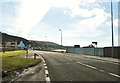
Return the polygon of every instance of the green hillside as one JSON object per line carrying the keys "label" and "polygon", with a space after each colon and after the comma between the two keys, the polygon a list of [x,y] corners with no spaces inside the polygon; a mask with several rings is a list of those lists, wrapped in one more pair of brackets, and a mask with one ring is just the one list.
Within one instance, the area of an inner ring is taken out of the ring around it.
{"label": "green hillside", "polygon": [[29,43],[32,45],[30,46],[34,48],[32,49],[44,50],[48,50],[57,49],[61,47],[62,46],[58,44],[53,42],[45,41],[41,41],[29,40]]}
{"label": "green hillside", "polygon": [[2,40],[0,43],[2,43],[2,44],[6,42],[13,42],[14,41],[20,43],[18,42],[23,41],[26,46],[30,43],[29,42],[27,39],[21,37],[10,35],[9,35],[5,33],[0,32],[1,36],[1,40]]}
{"label": "green hillside", "polygon": [[11,35],[4,33],[0,32],[1,36],[0,38],[3,38],[1,39],[2,41],[0,43],[4,44],[6,42],[16,42],[20,43],[18,42],[23,41],[26,46],[31,45],[29,46],[33,49],[40,50],[50,50],[57,49],[61,48],[61,45],[58,44],[53,42],[45,41],[29,40],[28,40],[24,38],[16,36]]}

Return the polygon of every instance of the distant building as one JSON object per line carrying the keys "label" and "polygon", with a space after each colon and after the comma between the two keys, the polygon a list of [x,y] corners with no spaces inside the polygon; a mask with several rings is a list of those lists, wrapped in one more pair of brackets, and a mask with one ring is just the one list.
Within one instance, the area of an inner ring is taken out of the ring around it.
{"label": "distant building", "polygon": [[18,42],[6,42],[6,43],[5,47],[18,48],[19,47],[17,43]]}

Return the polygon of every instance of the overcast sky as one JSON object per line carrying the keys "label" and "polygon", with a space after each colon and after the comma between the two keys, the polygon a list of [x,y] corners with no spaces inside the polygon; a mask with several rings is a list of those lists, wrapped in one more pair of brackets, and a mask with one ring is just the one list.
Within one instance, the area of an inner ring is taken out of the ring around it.
{"label": "overcast sky", "polygon": [[[110,10],[110,0],[0,0],[0,31],[6,33],[26,38],[27,39],[33,40],[48,41],[54,42],[60,44],[60,37],[61,35],[59,29],[61,29],[63,34],[63,45],[68,46],[72,46],[76,44],[78,44],[82,46],[86,46],[91,44],[94,41],[98,42],[98,47],[109,46],[111,46],[111,28],[110,15],[111,17]],[[118,1],[120,0],[113,0],[114,24],[114,42],[117,47],[118,44]]]}

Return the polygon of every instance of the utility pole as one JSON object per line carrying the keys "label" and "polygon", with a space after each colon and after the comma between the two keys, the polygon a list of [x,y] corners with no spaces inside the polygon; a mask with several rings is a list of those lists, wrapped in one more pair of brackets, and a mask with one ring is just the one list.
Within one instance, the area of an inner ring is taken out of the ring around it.
{"label": "utility pole", "polygon": [[112,35],[112,57],[114,57],[114,36],[113,33],[114,35],[113,30],[113,11],[112,4],[112,0],[111,1],[111,23]]}

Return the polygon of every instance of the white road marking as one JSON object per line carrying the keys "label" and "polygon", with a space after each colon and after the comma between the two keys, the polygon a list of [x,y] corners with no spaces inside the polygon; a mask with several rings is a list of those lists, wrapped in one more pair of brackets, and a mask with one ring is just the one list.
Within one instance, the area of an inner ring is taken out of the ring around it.
{"label": "white road marking", "polygon": [[102,72],[106,72],[104,70],[100,70]]}
{"label": "white road marking", "polygon": [[[80,62],[77,62],[77,63],[88,67],[93,69],[97,69],[97,68],[90,65],[85,64]],[[110,75],[120,78],[120,76],[116,74],[112,73],[109,73]],[[106,72],[104,70],[100,70],[102,72]]]}
{"label": "white road marking", "polygon": [[76,63],[86,66],[86,64],[79,62]]}
{"label": "white road marking", "polygon": [[45,69],[45,74],[49,74],[47,69],[46,71]]}
{"label": "white road marking", "polygon": [[113,76],[118,77],[120,78],[120,76],[116,74],[110,73],[109,74]]}
{"label": "white road marking", "polygon": [[97,69],[97,68],[86,64],[86,66],[93,69]]}
{"label": "white road marking", "polygon": [[51,83],[50,78],[48,75],[49,75],[49,73],[47,69],[47,66],[43,57],[41,57],[42,60],[44,64],[45,68],[45,77],[46,83]]}
{"label": "white road marking", "polygon": [[[45,59],[44,61],[43,57],[41,57],[42,60],[45,64]],[[40,53],[40,55],[41,55],[41,54]]]}
{"label": "white road marking", "polygon": [[48,77],[46,77],[46,83],[51,83],[50,80],[50,78]]}
{"label": "white road marking", "polygon": [[46,66],[46,63],[44,63],[44,66]]}
{"label": "white road marking", "polygon": [[45,69],[47,69],[47,66],[45,66]]}
{"label": "white road marking", "polygon": [[45,60],[42,61],[45,63]]}
{"label": "white road marking", "polygon": [[97,69],[97,68],[90,65],[85,64],[80,62],[76,62],[82,65],[86,66],[93,69]]}

